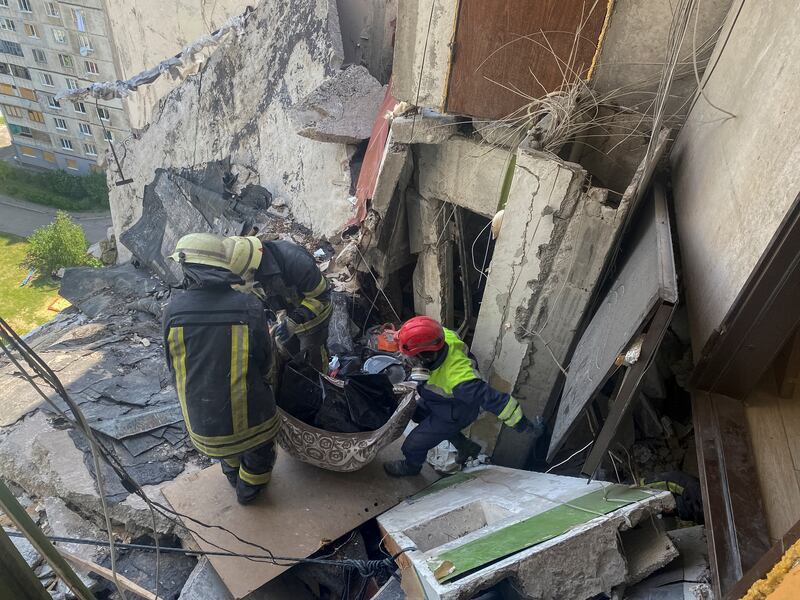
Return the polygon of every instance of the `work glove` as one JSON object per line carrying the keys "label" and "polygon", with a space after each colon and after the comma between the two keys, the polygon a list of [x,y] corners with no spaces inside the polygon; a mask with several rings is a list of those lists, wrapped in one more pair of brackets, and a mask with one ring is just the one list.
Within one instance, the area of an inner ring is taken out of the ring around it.
{"label": "work glove", "polygon": [[291,319],[285,318],[277,324],[273,330],[273,335],[276,342],[284,346],[286,346],[294,335],[296,327],[296,323]]}
{"label": "work glove", "polygon": [[512,428],[519,433],[529,433],[533,435],[534,439],[538,439],[543,434],[545,429],[543,420],[541,416],[537,416],[534,422],[530,421],[527,417],[523,416],[521,420]]}

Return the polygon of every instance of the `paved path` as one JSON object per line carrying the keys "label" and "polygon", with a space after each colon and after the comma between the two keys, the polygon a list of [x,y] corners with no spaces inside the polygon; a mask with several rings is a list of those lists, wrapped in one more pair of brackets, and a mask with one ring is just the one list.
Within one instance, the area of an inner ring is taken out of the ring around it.
{"label": "paved path", "polygon": [[[0,232],[8,233],[24,237],[28,236],[35,230],[52,222],[55,216],[56,209],[0,195]],[[91,244],[106,238],[107,229],[111,224],[111,217],[109,212],[76,212],[71,214],[74,221],[83,227],[88,241]]]}

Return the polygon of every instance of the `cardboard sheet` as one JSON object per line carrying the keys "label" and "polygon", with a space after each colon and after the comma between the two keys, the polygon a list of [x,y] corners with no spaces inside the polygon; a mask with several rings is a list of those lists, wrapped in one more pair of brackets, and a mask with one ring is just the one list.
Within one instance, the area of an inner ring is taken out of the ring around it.
{"label": "cardboard sheet", "polygon": [[[295,460],[280,450],[271,481],[267,488],[252,505],[241,506],[217,464],[189,477],[164,486],[162,492],[174,509],[206,523],[221,525],[245,539],[269,548],[276,555],[299,557],[309,556],[323,545],[387,510],[437,480],[439,476],[426,465],[420,476],[396,479],[388,477],[382,469],[382,461],[402,458],[399,440],[382,451],[374,461],[362,470],[350,473],[329,472]],[[211,563],[235,598],[240,598],[257,589],[288,568],[239,558],[210,557]],[[261,554],[259,550],[240,542],[221,530],[204,528],[187,523],[209,541],[232,551]],[[195,541],[203,550],[218,550],[196,536]]]}

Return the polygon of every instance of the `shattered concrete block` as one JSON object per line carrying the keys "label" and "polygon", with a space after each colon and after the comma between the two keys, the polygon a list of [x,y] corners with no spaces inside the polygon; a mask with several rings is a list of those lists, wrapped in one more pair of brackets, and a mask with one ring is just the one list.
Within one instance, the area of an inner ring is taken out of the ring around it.
{"label": "shattered concrete block", "polygon": [[396,142],[406,144],[439,144],[446,141],[458,133],[458,124],[461,118],[454,115],[444,115],[428,108],[421,108],[418,114],[397,117],[392,120],[391,127],[391,134]]}
{"label": "shattered concrete block", "polygon": [[654,528],[653,523],[646,523],[641,526],[622,533],[621,540],[628,568],[626,583],[630,585],[637,583],[656,571],[672,562],[680,554],[666,532]]}
{"label": "shattered concrete block", "polygon": [[379,109],[385,94],[385,90],[378,80],[373,77],[364,66],[353,65],[339,72],[324,82],[290,110],[290,116],[298,135],[317,141],[347,144],[355,144],[369,138]]}
{"label": "shattered concrete block", "polygon": [[485,465],[442,480],[421,494],[407,500],[377,518],[389,552],[412,547],[401,560],[403,588],[409,596],[446,600],[470,598],[504,580],[509,580],[521,596],[531,598],[591,598],[606,593],[627,581],[628,569],[618,536],[639,523],[649,524],[651,517],[675,506],[670,493],[641,490],[595,481],[589,484],[583,479]]}
{"label": "shattered concrete block", "polygon": [[478,319],[471,349],[477,358],[481,372],[495,388],[510,393],[513,389],[528,347],[528,340],[524,337],[528,324],[530,304],[534,286],[546,276],[545,263],[552,260],[552,252],[546,253],[548,246],[557,249],[575,209],[586,174],[578,165],[570,164],[545,153],[519,152],[514,176],[504,214],[516,217],[504,219],[490,265],[486,288]]}
{"label": "shattered concrete block", "polygon": [[221,580],[206,557],[201,557],[191,574],[184,585],[178,600],[233,600],[233,597]]}
{"label": "shattered concrete block", "polygon": [[9,538],[25,561],[31,568],[35,568],[42,563],[43,559],[36,549],[31,544],[25,537],[13,537],[9,536]]}
{"label": "shattered concrete block", "polygon": [[[503,183],[510,163],[511,154],[507,149],[493,147],[470,138],[455,136],[443,143],[434,145],[420,145],[415,147],[419,178],[418,192],[425,198],[441,200],[461,206],[489,218],[493,217],[498,208]],[[534,176],[529,176],[518,169],[515,174],[521,182],[535,188],[537,184]]]}
{"label": "shattered concrete block", "polygon": [[[95,516],[100,520],[102,513],[102,508],[93,477],[85,465],[83,452],[76,447],[68,431],[54,429],[43,412],[37,411],[12,427],[6,429],[7,433],[3,439],[3,450],[0,454],[0,475],[6,480],[16,483],[28,493],[43,498],[59,498],[74,507],[79,507],[82,514]],[[120,503],[110,505],[110,514],[114,522],[123,524],[130,529],[137,527],[152,528],[151,515],[146,505],[132,505]],[[162,532],[170,532],[174,525],[162,517],[157,517],[157,525]]]}
{"label": "shattered concrete block", "polygon": [[407,186],[413,171],[413,160],[408,145],[396,143],[392,131],[388,136],[371,201],[371,208],[377,212],[381,217],[385,216],[398,188],[401,193]]}
{"label": "shattered concrete block", "polygon": [[276,203],[285,203],[299,222],[312,229],[315,235],[334,237],[351,217],[353,208],[348,199],[352,182],[351,153],[345,144],[323,144],[294,134],[288,110],[338,72],[344,59],[336,3],[329,0],[294,0],[290,10],[277,9],[274,2],[260,3],[249,17],[241,33],[215,50],[194,77],[189,77],[163,98],[151,125],[136,139],[129,140],[121,160],[125,175],[133,180],[132,184],[111,188],[110,201],[120,262],[132,256],[122,235],[142,217],[144,190],[151,183],[157,169],[180,170],[221,160],[230,165],[231,172],[248,173],[249,181],[270,191]]}
{"label": "shattered concrete block", "polygon": [[[574,338],[585,314],[622,224],[616,209],[608,204],[608,190],[591,188],[581,196],[565,228],[556,226],[547,244],[541,251],[541,270],[528,289],[529,297],[524,309],[518,311],[512,325],[520,341],[528,343],[516,377],[513,370],[519,363],[519,358],[501,376],[513,386],[514,395],[521,403],[527,415],[532,417],[543,413],[556,390]],[[531,442],[530,436],[516,436],[510,431],[502,431],[494,459],[508,466],[520,466],[520,456],[527,455]]]}
{"label": "shattered concrete block", "polygon": [[493,121],[486,123],[476,124],[476,132],[485,142],[491,146],[495,146],[516,149],[526,137],[527,131],[524,127],[511,125],[502,121]]}

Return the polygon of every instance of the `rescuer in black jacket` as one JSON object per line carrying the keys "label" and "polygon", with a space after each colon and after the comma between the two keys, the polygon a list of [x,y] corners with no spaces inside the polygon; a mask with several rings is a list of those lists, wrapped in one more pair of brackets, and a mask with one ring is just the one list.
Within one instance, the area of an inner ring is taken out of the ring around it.
{"label": "rescuer in black jacket", "polygon": [[164,336],[167,364],[174,379],[186,426],[193,444],[201,453],[221,460],[222,468],[242,504],[252,501],[269,480],[276,457],[274,443],[280,424],[270,383],[273,365],[273,350],[261,301],[256,296],[235,291],[230,285],[242,284],[242,265],[246,265],[250,253],[247,247],[210,234],[192,234],[181,239],[172,258],[180,262],[184,275],[183,289],[175,290],[164,313]]}
{"label": "rescuer in black jacket", "polygon": [[275,312],[286,310],[287,318],[279,322],[273,333],[277,342],[282,345],[291,356],[301,356],[318,371],[327,373],[328,360],[327,347],[328,327],[332,310],[330,286],[328,281],[320,271],[312,255],[303,247],[288,241],[260,241],[262,250],[260,259],[252,274],[255,283],[260,284],[267,306]]}

